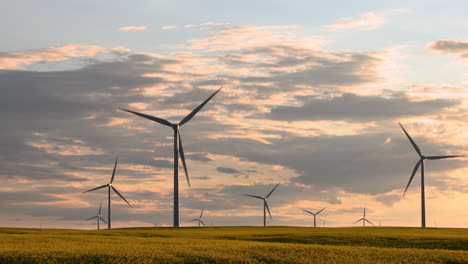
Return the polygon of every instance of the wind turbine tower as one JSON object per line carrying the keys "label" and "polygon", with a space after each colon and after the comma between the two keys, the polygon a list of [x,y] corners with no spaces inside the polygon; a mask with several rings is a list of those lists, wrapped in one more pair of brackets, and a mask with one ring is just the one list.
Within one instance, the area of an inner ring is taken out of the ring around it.
{"label": "wind turbine tower", "polygon": [[121,108],[119,109],[139,116],[169,127],[173,129],[174,145],[174,206],[173,227],[179,227],[179,188],[178,173],[178,169],[179,153],[183,165],[187,182],[190,188],[190,182],[186,164],[184,154],[180,132],[180,127],[192,119],[205,105],[209,101],[223,88],[221,87],[216,91],[202,103],[183,119],[178,123],[172,123],[167,120],[149,115]]}
{"label": "wind turbine tower", "polygon": [[92,217],[86,220],[88,220],[88,221],[96,218],[97,222],[97,230],[100,230],[100,221],[102,221],[107,224],[107,223],[101,216],[102,202],[100,204],[99,210],[97,215]]}
{"label": "wind turbine tower", "polygon": [[108,229],[111,229],[111,188],[114,193],[115,193],[122,199],[131,207],[133,207],[131,205],[117,189],[112,184],[114,180],[116,169],[118,161],[118,157],[116,157],[116,159],[111,179],[109,183],[89,190],[84,192],[84,193],[89,192],[107,187],[108,189],[108,220],[107,225],[108,223]]}
{"label": "wind turbine tower", "polygon": [[271,220],[272,218],[271,213],[268,205],[267,200],[275,190],[278,186],[280,184],[277,184],[270,192],[266,197],[264,197],[253,195],[245,194],[243,195],[247,196],[263,200],[264,208],[263,206],[264,218],[264,226],[267,226],[266,219],[266,211],[268,211]]}
{"label": "wind turbine tower", "polygon": [[421,151],[417,145],[410,136],[402,125],[403,124],[399,123],[400,126],[412,145],[419,157],[419,161],[416,164],[411,175],[404,192],[403,195],[404,196],[408,189],[417,171],[421,166],[421,227],[424,228],[426,227],[425,204],[425,195],[424,172],[424,160],[433,160],[453,158],[462,157],[465,155],[458,155],[436,156],[424,156]]}
{"label": "wind turbine tower", "polygon": [[316,226],[316,216],[322,212],[326,207],[323,208],[317,212],[315,213],[312,212],[305,209],[301,209],[307,213],[311,214],[312,216],[313,214],[314,220],[314,229]]}
{"label": "wind turbine tower", "polygon": [[189,221],[192,222],[198,222],[198,227],[200,227],[200,224],[203,224],[203,226],[206,226],[202,220],[203,212],[204,212],[204,208],[203,208],[199,217],[200,218],[197,218]]}
{"label": "wind turbine tower", "polygon": [[366,218],[366,208],[364,208],[363,216],[364,217],[354,222],[353,224],[358,223],[356,222],[362,221],[363,223],[363,227],[365,227],[365,223],[367,222],[373,225],[374,224],[367,219]]}

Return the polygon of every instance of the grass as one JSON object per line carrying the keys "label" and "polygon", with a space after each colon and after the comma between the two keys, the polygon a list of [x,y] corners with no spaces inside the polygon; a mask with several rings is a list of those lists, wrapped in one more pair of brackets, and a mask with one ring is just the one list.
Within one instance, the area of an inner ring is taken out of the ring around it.
{"label": "grass", "polygon": [[136,228],[93,231],[75,230],[0,228],[0,263],[215,263],[372,263],[468,263],[468,229],[372,228],[319,228],[287,227],[209,227],[207,228]]}

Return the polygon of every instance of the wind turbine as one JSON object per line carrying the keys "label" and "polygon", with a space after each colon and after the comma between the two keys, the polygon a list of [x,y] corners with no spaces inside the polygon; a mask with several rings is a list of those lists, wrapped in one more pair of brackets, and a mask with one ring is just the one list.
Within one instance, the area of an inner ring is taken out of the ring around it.
{"label": "wind turbine", "polygon": [[174,227],[179,227],[179,193],[178,170],[178,154],[180,153],[181,160],[183,165],[188,185],[190,188],[190,182],[186,165],[180,132],[180,126],[181,126],[191,120],[204,106],[209,101],[223,88],[221,87],[183,119],[178,123],[172,123],[164,119],[145,114],[132,111],[127,109],[119,108],[122,110],[142,117],[153,121],[172,128],[174,133],[174,198],[174,210],[173,223]]}
{"label": "wind turbine", "polygon": [[108,223],[108,229],[111,229],[111,189],[130,206],[132,207],[131,205],[122,195],[112,184],[114,180],[116,169],[118,161],[118,157],[116,157],[116,159],[112,175],[110,182],[107,184],[94,188],[84,192],[84,193],[89,192],[107,187],[108,189],[108,220],[107,225]]}
{"label": "wind turbine", "polygon": [[307,210],[303,209],[302,210],[314,216],[314,229],[316,226],[316,215],[320,214],[326,207],[323,208],[317,212],[315,213],[312,212]]}
{"label": "wind turbine", "polygon": [[367,222],[373,225],[375,225],[367,219],[366,218],[366,208],[364,208],[363,218],[360,219],[353,223],[354,224],[360,221],[364,222],[363,223],[363,227],[365,227],[365,222]]}
{"label": "wind turbine", "polygon": [[101,220],[105,223],[107,224],[107,222],[102,218],[100,214],[101,214],[102,205],[102,201],[101,201],[98,213],[97,215],[92,217],[86,220],[88,220],[88,221],[93,219],[96,218],[97,222],[97,230],[100,230],[100,222]]}
{"label": "wind turbine", "polygon": [[421,227],[426,228],[425,207],[425,196],[424,173],[424,159],[433,160],[452,158],[461,157],[465,155],[459,155],[437,156],[424,156],[416,144],[404,128],[401,123],[399,123],[400,127],[401,127],[408,138],[410,142],[420,158],[416,164],[411,175],[408,183],[402,196],[404,196],[410,185],[412,181],[414,176],[419,168],[421,166]]}
{"label": "wind turbine", "polygon": [[277,184],[270,192],[266,197],[262,197],[253,195],[245,194],[243,195],[247,196],[263,200],[264,206],[263,210],[264,212],[264,226],[266,226],[266,211],[267,209],[271,220],[272,218],[271,213],[267,202],[267,198],[271,197],[270,196],[278,186],[280,184]]}
{"label": "wind turbine", "polygon": [[197,221],[198,223],[198,227],[200,227],[200,224],[203,224],[203,226],[206,226],[202,220],[201,219],[203,214],[204,208],[203,208],[199,217],[200,218],[198,218],[188,221],[191,222]]}

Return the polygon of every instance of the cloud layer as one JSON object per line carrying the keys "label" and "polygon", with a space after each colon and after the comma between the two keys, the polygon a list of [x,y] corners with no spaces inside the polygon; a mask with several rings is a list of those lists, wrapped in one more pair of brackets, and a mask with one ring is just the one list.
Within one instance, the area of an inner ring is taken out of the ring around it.
{"label": "cloud layer", "polygon": [[[296,211],[298,207],[313,208],[330,204],[327,214],[331,226],[349,223],[343,220],[361,213],[361,204],[367,201],[370,214],[383,216],[396,208],[405,214],[418,213],[412,203],[418,203],[417,186],[413,186],[404,202],[399,198],[417,157],[396,122],[402,121],[426,154],[464,153],[467,106],[458,87],[447,88],[410,86],[400,90],[385,87],[391,80],[386,73],[395,53],[387,49],[372,51],[346,51],[326,49],[327,40],[315,36],[301,37],[299,26],[213,26],[205,37],[192,39],[169,55],[133,52],[121,46],[108,52],[114,57],[103,59],[96,55],[105,50],[101,47],[72,45],[4,54],[5,59],[18,53],[16,62],[5,62],[0,78],[3,95],[0,99],[0,117],[7,125],[0,132],[0,177],[5,182],[0,190],[5,206],[2,213],[24,218],[49,216],[71,225],[86,215],[92,216],[106,193],[81,194],[85,190],[108,182],[112,170],[114,157],[118,154],[120,159],[116,180],[119,189],[135,207],[130,209],[121,201],[115,201],[116,225],[171,223],[172,193],[172,131],[166,127],[118,110],[123,107],[178,122],[216,89],[223,85],[223,90],[191,121],[183,126],[181,130],[193,187],[189,189],[181,179],[181,205],[183,218],[198,214],[201,208],[206,207],[207,216],[220,224],[259,224],[260,206],[241,193],[266,194],[276,182],[281,184],[270,200],[275,224],[305,224],[310,219]],[[428,163],[427,189],[434,197],[431,202],[441,198],[437,193],[449,192],[454,197],[462,197],[468,185],[462,177],[466,163],[464,159]],[[57,71],[17,70],[20,66],[49,61],[63,61],[78,56],[92,56],[92,60],[77,68]]]}

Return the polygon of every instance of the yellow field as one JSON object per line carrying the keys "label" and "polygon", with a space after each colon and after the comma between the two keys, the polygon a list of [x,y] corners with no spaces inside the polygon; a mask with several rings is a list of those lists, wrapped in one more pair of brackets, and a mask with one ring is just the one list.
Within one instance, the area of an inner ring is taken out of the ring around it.
{"label": "yellow field", "polygon": [[5,228],[0,228],[0,263],[335,263],[339,264],[344,263],[468,263],[468,229],[374,228],[319,228],[287,227],[209,227],[207,228],[148,228],[120,229],[95,231]]}

